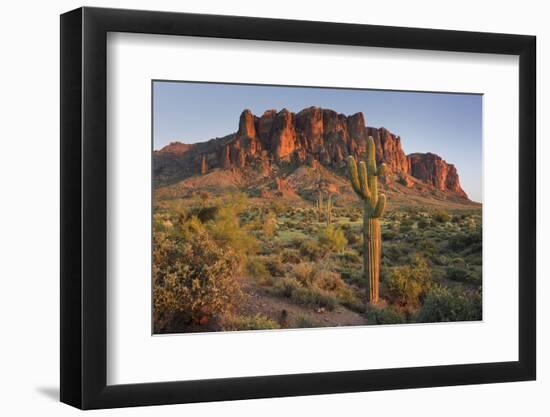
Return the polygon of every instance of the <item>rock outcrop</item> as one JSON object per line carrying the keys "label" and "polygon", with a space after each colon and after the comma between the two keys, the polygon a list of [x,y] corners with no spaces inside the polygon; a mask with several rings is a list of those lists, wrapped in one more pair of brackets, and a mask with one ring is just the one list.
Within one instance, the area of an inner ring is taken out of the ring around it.
{"label": "rock outcrop", "polygon": [[161,150],[157,151],[158,153],[171,154],[180,155],[187,152],[188,151],[193,147],[193,144],[187,144],[175,141],[176,142],[172,142],[161,149]]}
{"label": "rock outcrop", "polygon": [[408,156],[410,167],[410,172],[411,176],[430,184],[435,188],[442,191],[450,191],[466,197],[466,193],[462,190],[458,174],[455,166],[444,161],[440,156],[430,153],[413,153]]}
{"label": "rock outcrop", "polygon": [[367,127],[363,113],[358,113],[348,116],[326,108],[310,107],[294,114],[287,109],[266,111],[259,118],[249,110],[244,110],[240,116],[237,132],[225,137],[191,145],[172,143],[155,153],[155,175],[161,178],[168,177],[178,171],[182,177],[204,172],[217,168],[227,169],[231,168],[242,169],[249,166],[258,168],[264,176],[272,165],[294,164],[299,165],[306,163],[312,166],[320,163],[326,168],[338,170],[344,167],[346,157],[350,155],[362,159],[366,150],[367,137],[371,135],[375,139],[377,163],[385,162],[387,166],[387,173],[383,181],[388,183],[398,178],[407,180],[400,182],[412,187],[410,176],[427,183],[439,190],[452,192],[467,198],[461,187],[456,168],[438,156],[430,153],[406,155],[402,147],[401,138],[383,127],[379,128]]}

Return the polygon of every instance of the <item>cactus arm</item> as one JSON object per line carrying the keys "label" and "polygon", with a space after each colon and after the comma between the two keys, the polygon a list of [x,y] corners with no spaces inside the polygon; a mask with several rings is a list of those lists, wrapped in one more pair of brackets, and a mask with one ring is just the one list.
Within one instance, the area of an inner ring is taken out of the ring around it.
{"label": "cactus arm", "polygon": [[386,197],[384,194],[380,194],[379,198],[375,207],[373,215],[374,218],[379,218],[383,214],[386,204]]}
{"label": "cactus arm", "polygon": [[370,137],[369,135],[367,142],[367,168],[369,176],[369,177],[374,176],[375,176],[377,171],[376,166],[376,150],[374,140],[371,135]]}
{"label": "cactus arm", "polygon": [[[364,199],[369,197],[369,192],[368,188],[367,181],[360,181],[360,179],[357,167],[355,160],[352,156],[348,156],[348,165],[350,180],[352,184],[354,191],[358,194],[360,198]],[[363,168],[360,170],[363,171]],[[363,172],[361,175],[363,176]]]}
{"label": "cactus arm", "polygon": [[376,175],[379,176],[384,176],[386,172],[386,164],[384,163],[382,163],[378,168]]}
{"label": "cactus arm", "polygon": [[369,184],[368,179],[366,163],[361,161],[359,164],[359,179],[361,190],[362,195],[364,199],[369,199],[371,196]]}

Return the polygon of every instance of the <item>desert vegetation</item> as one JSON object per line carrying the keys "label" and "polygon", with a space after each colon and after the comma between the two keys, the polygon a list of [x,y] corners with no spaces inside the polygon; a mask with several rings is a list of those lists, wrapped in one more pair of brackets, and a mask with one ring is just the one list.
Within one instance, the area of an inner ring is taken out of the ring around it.
{"label": "desert vegetation", "polygon": [[154,329],[156,333],[291,328],[475,320],[481,319],[482,246],[481,209],[421,209],[417,207],[394,207],[378,218],[382,245],[379,269],[379,298],[377,303],[371,303],[369,275],[364,273],[363,204],[333,204],[330,211],[319,212],[317,202],[288,203],[250,197],[243,193],[235,192],[217,196],[198,193],[184,199],[160,199],[155,202],[153,268]]}
{"label": "desert vegetation", "polygon": [[154,333],[222,331],[395,324],[475,320],[482,319],[482,205],[470,200],[460,183],[457,167],[432,152],[406,154],[400,137],[383,127],[366,127],[363,112],[348,115],[314,106],[297,111],[268,109],[260,116],[245,108],[235,124],[236,132],[201,142],[172,142],[153,152],[153,269]]}

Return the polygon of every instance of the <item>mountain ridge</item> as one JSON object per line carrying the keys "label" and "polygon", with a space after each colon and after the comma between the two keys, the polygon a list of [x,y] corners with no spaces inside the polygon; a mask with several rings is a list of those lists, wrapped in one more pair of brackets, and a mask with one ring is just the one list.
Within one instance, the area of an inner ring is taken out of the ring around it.
{"label": "mountain ridge", "polygon": [[[470,201],[462,188],[456,167],[434,153],[405,153],[401,143],[401,138],[383,127],[378,128],[366,126],[364,114],[360,112],[349,116],[318,107],[308,107],[295,114],[286,109],[278,111],[271,109],[258,116],[246,109],[240,114],[237,131],[220,138],[215,138],[204,142],[189,144],[175,141],[153,153],[154,180],[157,185],[170,184],[198,175],[205,175],[215,170],[231,170],[252,171],[275,182],[275,189],[285,188],[285,178],[292,170],[304,165],[317,169],[321,167],[341,176],[345,173],[345,160],[348,155],[364,160],[368,135],[372,136],[376,145],[376,158],[378,163],[384,162],[387,166],[387,174],[380,180],[387,185],[398,183],[408,188],[419,186],[434,190],[458,200]],[[294,188],[300,190],[300,184],[294,184]]]}

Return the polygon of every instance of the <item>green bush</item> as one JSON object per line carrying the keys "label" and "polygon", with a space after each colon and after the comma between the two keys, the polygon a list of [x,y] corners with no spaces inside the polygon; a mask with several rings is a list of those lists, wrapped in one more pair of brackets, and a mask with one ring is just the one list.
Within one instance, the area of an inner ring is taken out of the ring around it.
{"label": "green bush", "polygon": [[281,277],[285,275],[286,269],[284,264],[281,260],[280,257],[275,255],[271,257],[266,260],[265,264],[269,272],[269,274],[275,277]]}
{"label": "green bush", "polygon": [[242,294],[236,277],[239,261],[234,251],[229,248],[220,246],[207,232],[202,225],[193,222],[188,224],[185,233],[192,233],[192,239],[183,241],[179,239],[169,238],[163,233],[153,233],[153,300],[155,329],[160,331],[171,327],[172,321],[177,317],[187,324],[203,324],[221,317],[231,311],[238,304]]}
{"label": "green bush", "polygon": [[346,264],[358,264],[362,263],[362,259],[358,254],[353,251],[346,251],[339,255],[338,256],[337,258],[342,261]]}
{"label": "green bush", "polygon": [[285,277],[277,282],[275,285],[275,293],[288,298],[297,303],[314,307],[325,308],[332,311],[336,305],[336,299],[325,293],[321,290],[314,287],[309,288],[304,286],[302,283],[295,278],[291,277]]}
{"label": "green bush", "polygon": [[333,226],[328,226],[320,230],[318,238],[320,245],[328,250],[340,252],[346,247],[347,241],[342,230]]}
{"label": "green bush", "polygon": [[319,243],[312,239],[302,240],[300,247],[300,254],[305,258],[311,261],[316,261],[323,257],[326,253],[325,248],[321,247]]}
{"label": "green bush", "polygon": [[297,288],[292,294],[291,299],[297,303],[311,306],[315,307],[324,308],[328,310],[333,310],[336,306],[336,299],[333,297],[315,289],[311,288]]}
{"label": "green bush", "polygon": [[418,304],[422,295],[429,289],[432,283],[432,274],[429,266],[423,257],[417,255],[413,257],[412,261],[409,265],[396,267],[392,270],[388,278],[387,283],[389,292],[396,301],[404,305],[408,304],[413,306]]}
{"label": "green bush", "polygon": [[459,234],[452,236],[449,240],[449,248],[455,251],[459,251],[468,248],[470,249],[470,252],[477,251],[481,251],[482,239],[481,229],[475,231],[464,233]]}
{"label": "green bush", "polygon": [[297,264],[301,262],[301,260],[302,260],[298,251],[294,249],[284,249],[281,253],[281,258],[283,263]]}
{"label": "green bush", "polygon": [[371,308],[366,312],[366,316],[369,323],[376,324],[400,324],[405,322],[404,317],[394,309],[391,307],[381,308],[383,309],[375,308]]}
{"label": "green bush", "polygon": [[263,238],[272,238],[275,234],[277,230],[278,226],[276,215],[270,212],[271,213],[269,213],[263,217],[262,222],[261,229]]}
{"label": "green bush", "polygon": [[187,218],[196,217],[203,223],[214,220],[218,213],[220,208],[216,206],[212,206],[210,207],[195,207],[190,209],[187,214]]}
{"label": "green bush", "polygon": [[246,228],[241,227],[238,215],[239,211],[238,206],[231,205],[220,208],[214,220],[210,221],[206,223],[207,229],[211,237],[222,246],[231,248],[239,258],[240,260],[244,260],[246,256],[257,251],[258,247],[258,243],[255,237]]}
{"label": "green bush", "polygon": [[276,282],[275,289],[276,293],[280,295],[285,297],[290,298],[295,290],[299,288],[302,288],[302,284],[295,278],[291,277],[284,277]]}
{"label": "green bush", "polygon": [[428,228],[431,224],[429,220],[424,218],[420,218],[422,219],[418,220],[417,225],[419,229],[424,229]]}
{"label": "green bush", "polygon": [[469,278],[471,274],[466,268],[458,267],[449,267],[446,274],[447,278],[456,281],[464,282],[465,281]]}
{"label": "green bush", "polygon": [[437,222],[440,223],[445,223],[449,221],[451,217],[450,216],[448,212],[444,210],[436,210],[432,215],[432,219]]}
{"label": "green bush", "polygon": [[382,230],[382,239],[385,240],[392,240],[396,238],[397,237],[397,233],[393,230],[389,229],[384,229],[386,230]]}
{"label": "green bush", "polygon": [[316,276],[316,272],[312,263],[299,263],[294,265],[292,269],[292,276],[297,280],[304,286],[311,286],[315,280]]}
{"label": "green bush", "polygon": [[313,283],[315,287],[336,297],[341,303],[352,305],[358,302],[353,290],[346,284],[339,273],[325,270],[316,271],[315,279]]}
{"label": "green bush", "polygon": [[266,267],[262,261],[255,257],[250,257],[252,258],[248,258],[246,265],[247,272],[254,278],[263,278],[269,276],[269,272]]}
{"label": "green bush", "polygon": [[222,326],[223,330],[229,331],[240,330],[253,330],[276,329],[280,328],[279,324],[273,320],[261,314],[257,314],[252,316],[232,316],[227,318],[223,320]]}
{"label": "green bush", "polygon": [[425,298],[424,303],[417,316],[417,321],[422,322],[440,322],[461,321],[482,320],[482,300],[480,291],[472,292],[462,292],[456,289],[452,290],[448,288],[438,286],[431,289]]}

